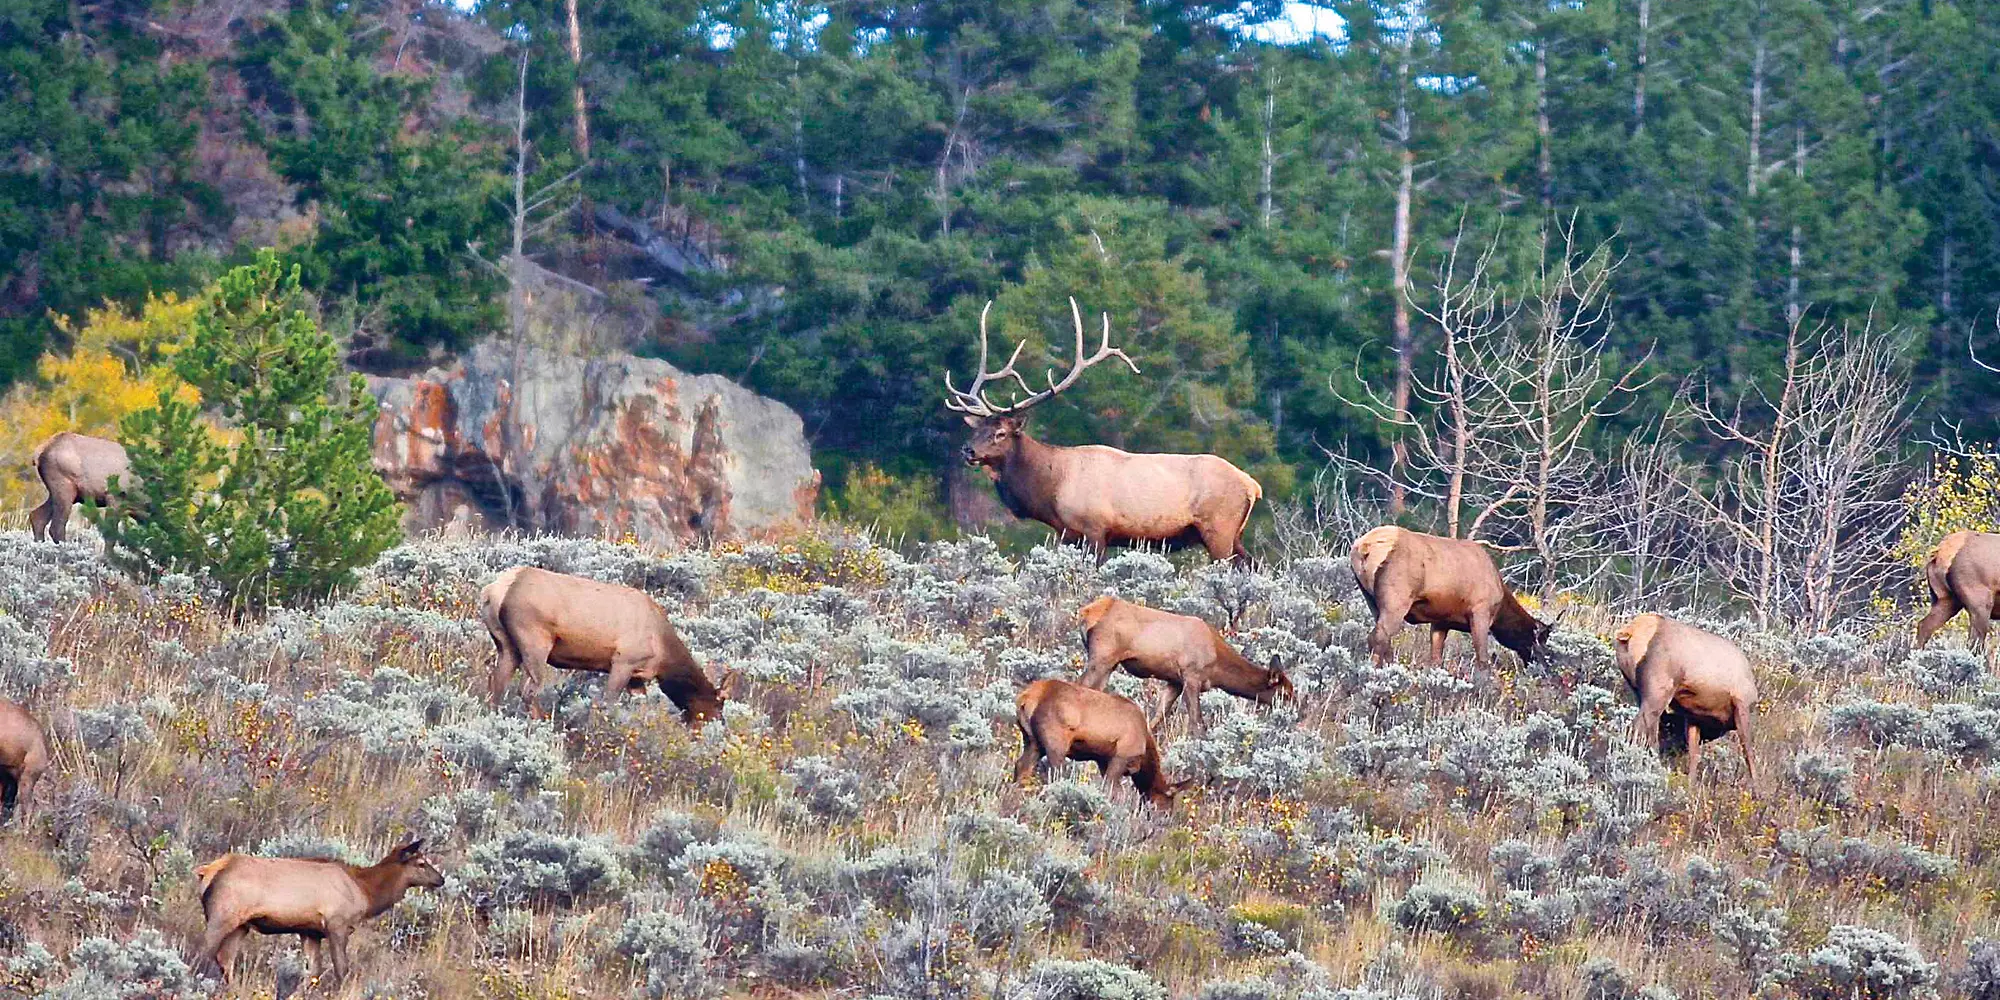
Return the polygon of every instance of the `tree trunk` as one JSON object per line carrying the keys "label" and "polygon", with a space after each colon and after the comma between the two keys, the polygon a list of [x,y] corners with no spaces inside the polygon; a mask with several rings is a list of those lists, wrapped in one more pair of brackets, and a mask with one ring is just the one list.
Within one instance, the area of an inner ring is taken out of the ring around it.
{"label": "tree trunk", "polygon": [[[1413,30],[1404,30],[1402,59],[1399,64],[1399,83],[1395,133],[1399,164],[1392,241],[1393,336],[1396,366],[1392,405],[1399,424],[1407,425],[1410,418],[1414,351],[1409,302],[1409,266],[1415,162],[1411,147],[1412,129],[1408,92]],[[1403,433],[1399,428],[1392,443],[1392,486],[1390,502],[1390,516],[1402,515],[1408,501],[1403,484],[1408,468],[1408,446]]]}
{"label": "tree trunk", "polygon": [[[586,97],[582,79],[582,52],[578,11],[578,0],[564,0],[568,31],[567,46],[575,79],[573,86],[573,124],[574,140],[579,160],[587,162],[591,159],[591,144]],[[596,255],[596,233],[595,216],[586,193],[581,200],[581,221],[586,258],[594,260]]]}
{"label": "tree trunk", "polygon": [[1536,93],[1536,122],[1539,146],[1538,172],[1541,206],[1545,216],[1552,211],[1554,188],[1551,143],[1552,132],[1548,108],[1547,65],[1546,54],[1547,44],[1545,39],[1538,39],[1536,47],[1535,79]]}
{"label": "tree trunk", "polygon": [[1267,74],[1265,99],[1263,104],[1259,199],[1260,228],[1269,231],[1273,221],[1273,183],[1275,160],[1273,137],[1275,110],[1275,91],[1277,82],[1274,74]]}
{"label": "tree trunk", "polygon": [[1647,76],[1649,51],[1650,0],[1638,0],[1638,33],[1636,49],[1633,100],[1633,117],[1631,134],[1634,139],[1643,133],[1645,120]]}
{"label": "tree trunk", "polygon": [[[1793,326],[1799,322],[1803,308],[1800,296],[1800,289],[1802,261],[1802,230],[1800,224],[1795,220],[1791,227],[1788,254],[1789,266],[1785,312],[1787,324]],[[1795,126],[1795,149],[1794,158],[1795,176],[1802,184],[1805,177],[1806,144],[1804,125]]]}

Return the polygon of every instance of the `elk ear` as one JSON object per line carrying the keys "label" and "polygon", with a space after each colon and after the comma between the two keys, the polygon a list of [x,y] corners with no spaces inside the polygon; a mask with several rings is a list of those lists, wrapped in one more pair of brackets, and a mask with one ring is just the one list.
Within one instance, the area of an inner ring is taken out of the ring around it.
{"label": "elk ear", "polygon": [[741,685],[742,677],[741,673],[733,668],[729,668],[724,671],[718,687],[718,695],[725,700],[734,700]]}
{"label": "elk ear", "polygon": [[397,858],[402,861],[413,861],[422,855],[422,850],[424,842],[423,838],[417,838],[402,846],[396,853]]}
{"label": "elk ear", "polygon": [[962,418],[968,427],[977,428],[982,423],[982,418],[972,414],[965,414]]}
{"label": "elk ear", "polygon": [[1018,432],[1024,425],[1025,421],[1025,417],[1018,415],[1008,415],[1000,418],[1000,424],[1012,431]]}

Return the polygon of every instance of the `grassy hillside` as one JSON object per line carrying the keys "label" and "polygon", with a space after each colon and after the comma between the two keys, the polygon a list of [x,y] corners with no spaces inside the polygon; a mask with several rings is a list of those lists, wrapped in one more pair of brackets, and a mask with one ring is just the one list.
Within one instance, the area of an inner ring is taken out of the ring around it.
{"label": "grassy hillside", "polygon": [[[1457,639],[1450,671],[1371,667],[1361,649],[1367,621],[1343,561],[1310,558],[1255,574],[1128,553],[1097,569],[1079,549],[1039,548],[1010,563],[981,540],[939,544],[915,560],[832,533],[783,544],[667,554],[574,539],[419,542],[390,551],[341,604],[232,623],[186,579],[139,588],[108,573],[86,545],[46,546],[0,534],[0,690],[50,722],[60,757],[30,826],[0,832],[0,995],[100,998],[203,996],[214,989],[185,968],[202,923],[190,868],[227,849],[369,860],[409,832],[429,837],[450,884],[412,897],[358,934],[348,997],[507,998],[646,996],[1293,998],[1481,997],[2000,996],[2000,856],[1992,799],[2000,784],[2000,685],[1958,648],[1909,657],[1904,634],[1794,640],[1734,628],[1760,670],[1759,788],[1750,796],[1734,740],[1714,747],[1697,782],[1624,744],[1632,711],[1602,639],[1617,623],[1579,608],[1558,636],[1558,667],[1473,674]],[[1081,767],[1049,787],[1014,787],[1012,697],[1022,681],[1079,668],[1073,610],[1105,590],[1223,624],[1254,659],[1291,662],[1302,705],[1263,714],[1216,694],[1206,740],[1169,729],[1168,771],[1207,779],[1168,815],[1106,790]],[[591,681],[561,674],[549,691],[552,722],[482,703],[491,647],[471,610],[479,584],[520,562],[644,587],[664,604],[710,670],[738,668],[750,682],[723,721],[691,733],[659,693],[593,714]],[[293,938],[258,939],[246,951],[244,997],[299,990],[303,958]]]}

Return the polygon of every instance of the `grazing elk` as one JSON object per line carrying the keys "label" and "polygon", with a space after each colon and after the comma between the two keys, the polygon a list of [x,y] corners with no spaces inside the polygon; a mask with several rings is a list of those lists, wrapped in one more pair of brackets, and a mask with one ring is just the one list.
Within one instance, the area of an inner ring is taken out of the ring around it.
{"label": "grazing elk", "polygon": [[1134,676],[1166,683],[1149,729],[1157,735],[1176,697],[1184,701],[1193,734],[1201,735],[1204,726],[1199,699],[1204,691],[1213,687],[1266,706],[1279,697],[1294,698],[1297,694],[1288,676],[1281,669],[1257,667],[1230,646],[1214,628],[1198,617],[1174,614],[1103,595],[1078,611],[1087,658],[1081,685],[1101,691],[1112,672],[1121,666]]}
{"label": "grazing elk", "polygon": [[[1138,373],[1132,360],[1109,342],[1109,317],[1105,315],[1101,345],[1093,355],[1084,355],[1084,328],[1074,299],[1070,299],[1076,334],[1076,360],[1070,373],[1059,382],[1047,372],[1048,389],[1033,392],[1015,367],[1026,341],[1019,344],[1002,370],[988,373],[987,306],[980,319],[980,373],[966,392],[958,390],[946,372],[947,408],[961,413],[975,432],[961,453],[967,464],[986,468],[1004,505],[1016,517],[1041,521],[1065,539],[1079,538],[1091,546],[1101,562],[1109,546],[1158,542],[1169,548],[1203,545],[1213,559],[1249,560],[1241,539],[1252,509],[1263,493],[1257,480],[1215,455],[1135,454],[1100,445],[1062,447],[1037,441],[1024,431],[1024,411],[1070,388],[1089,367],[1114,356]],[[1027,396],[1005,406],[986,396],[987,384],[1011,378]]]}
{"label": "grazing elk", "polygon": [[[518,668],[527,668],[521,692],[532,713],[548,665],[609,674],[598,701],[601,708],[627,690],[642,691],[648,682],[656,683],[683,713],[690,726],[721,716],[725,692],[710,682],[656,602],[637,589],[520,565],[504,571],[480,591],[478,613],[496,646],[497,660],[489,681],[489,696],[497,707]],[[734,678],[724,677],[725,689]]]}
{"label": "grazing elk", "polygon": [[225,987],[233,983],[235,958],[249,930],[265,935],[290,934],[302,937],[317,976],[322,970],[322,946],[331,963],[334,983],[344,978],[349,968],[347,941],[357,925],[390,909],[413,887],[439,888],[445,878],[423,853],[421,839],[398,846],[374,866],[362,867],[337,861],[257,857],[231,853],[196,868],[206,926],[198,962],[217,965]]}
{"label": "grazing elk", "polygon": [[1139,706],[1125,697],[1057,679],[1047,678],[1030,683],[1017,697],[1017,722],[1023,737],[1023,749],[1015,770],[1015,781],[1024,782],[1038,767],[1045,779],[1054,765],[1065,760],[1095,761],[1115,795],[1120,777],[1129,777],[1136,789],[1155,805],[1168,808],[1177,793],[1194,781],[1169,782],[1163,774],[1158,746]]}
{"label": "grazing elk", "polygon": [[1988,644],[1990,624],[2000,593],[2000,535],[1959,530],[1947,535],[1937,547],[1925,565],[1925,575],[1934,600],[1932,607],[1917,626],[1916,645],[1923,648],[1941,627],[1962,610],[1967,613],[1972,644],[1990,662],[1992,654]]}
{"label": "grazing elk", "polygon": [[1369,645],[1377,666],[1390,661],[1392,640],[1405,622],[1432,626],[1432,663],[1441,663],[1446,634],[1453,630],[1471,633],[1477,666],[1484,668],[1490,661],[1489,635],[1530,663],[1548,657],[1547,640],[1554,626],[1537,620],[1523,608],[1502,579],[1487,549],[1478,542],[1440,537],[1393,526],[1380,526],[1365,533],[1353,546],[1350,559],[1353,575],[1376,617]]}
{"label": "grazing elk", "polygon": [[45,732],[25,709],[6,700],[0,700],[0,825],[6,825],[18,808],[24,823],[32,812],[33,794],[41,777],[50,765],[51,755]]}
{"label": "grazing elk", "polygon": [[122,486],[129,486],[129,460],[123,447],[116,441],[70,432],[61,432],[51,437],[35,450],[30,461],[47,492],[47,500],[29,514],[33,537],[61,542],[66,539],[66,526],[73,506],[83,499],[102,504],[108,503],[112,477],[120,477]]}
{"label": "grazing elk", "polygon": [[1615,647],[1618,668],[1639,701],[1640,711],[1634,723],[1634,740],[1657,748],[1661,719],[1670,709],[1685,726],[1690,780],[1695,774],[1701,740],[1717,739],[1734,729],[1741,740],[1747,776],[1753,789],[1755,780],[1750,741],[1750,712],[1759,695],[1747,657],[1734,642],[1691,625],[1648,612],[1637,616],[1617,632]]}

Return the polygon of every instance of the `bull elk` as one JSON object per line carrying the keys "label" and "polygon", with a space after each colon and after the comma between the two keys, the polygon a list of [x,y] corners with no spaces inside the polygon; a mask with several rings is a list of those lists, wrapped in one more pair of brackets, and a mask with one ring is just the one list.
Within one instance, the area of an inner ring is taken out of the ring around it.
{"label": "bull elk", "polygon": [[1202,734],[1204,727],[1199,699],[1204,691],[1213,687],[1266,706],[1280,697],[1295,698],[1294,686],[1282,669],[1257,667],[1232,648],[1212,626],[1200,618],[1164,612],[1104,595],[1086,605],[1078,612],[1087,656],[1082,686],[1102,690],[1111,673],[1121,667],[1134,676],[1166,682],[1149,730],[1157,734],[1177,697],[1185,703],[1192,733]]}
{"label": "bull elk", "polygon": [[111,479],[129,478],[129,459],[123,447],[116,441],[70,432],[60,432],[41,444],[33,453],[31,464],[47,492],[47,499],[30,513],[31,530],[35,538],[63,542],[66,537],[66,526],[73,506],[84,499],[103,505],[110,500]]}
{"label": "bull elk", "polygon": [[1616,634],[1615,651],[1618,668],[1639,701],[1640,712],[1634,723],[1634,739],[1657,748],[1661,720],[1669,711],[1685,728],[1688,745],[1688,771],[1691,781],[1697,768],[1700,741],[1717,739],[1734,729],[1741,741],[1748,780],[1754,789],[1755,782],[1750,743],[1750,712],[1759,695],[1747,657],[1734,642],[1706,630],[1656,614],[1638,614]]}
{"label": "bull elk", "polygon": [[[519,565],[503,572],[479,592],[479,615],[496,647],[497,661],[489,680],[489,698],[498,707],[518,667],[527,669],[521,692],[531,711],[548,665],[608,674],[599,702],[600,708],[627,691],[642,691],[648,683],[656,683],[683,713],[690,726],[721,716],[725,691],[711,683],[658,605],[640,590]],[[725,689],[734,678],[724,677]]]}
{"label": "bull elk", "polygon": [[1394,526],[1381,526],[1366,532],[1353,546],[1350,557],[1351,570],[1376,619],[1368,644],[1378,667],[1390,661],[1392,639],[1405,623],[1431,625],[1432,663],[1441,663],[1445,638],[1450,630],[1470,633],[1477,665],[1484,669],[1490,660],[1489,635],[1530,663],[1548,658],[1547,640],[1554,627],[1529,614],[1506,585],[1486,548],[1478,542],[1440,537]]}
{"label": "bull elk", "polygon": [[1015,781],[1024,782],[1038,767],[1045,779],[1054,765],[1067,760],[1094,761],[1115,793],[1120,779],[1128,776],[1137,790],[1156,806],[1168,807],[1177,793],[1194,782],[1192,778],[1170,783],[1164,776],[1158,746],[1139,706],[1126,697],[1047,677],[1027,685],[1017,697],[1017,724],[1023,737],[1023,748],[1015,770]]}
{"label": "bull elk", "polygon": [[1960,530],[1946,536],[1925,564],[1925,576],[1935,602],[1917,626],[1916,645],[1923,648],[1941,627],[1962,610],[1967,614],[1972,645],[1984,657],[1991,660],[1988,638],[1991,621],[2000,592],[2000,535]]}
{"label": "bull elk", "polygon": [[362,867],[336,861],[257,857],[231,853],[196,868],[206,926],[199,961],[216,965],[226,987],[234,982],[234,960],[249,930],[265,935],[291,934],[302,938],[317,975],[322,971],[322,957],[330,958],[334,983],[344,978],[349,968],[347,941],[357,925],[390,909],[413,887],[438,888],[445,878],[423,853],[421,839],[397,847],[374,866]]}
{"label": "bull elk", "polygon": [[18,809],[24,824],[32,811],[33,794],[41,777],[50,765],[51,755],[46,735],[38,723],[24,708],[0,698],[0,825],[5,825]]}
{"label": "bull elk", "polygon": [[[1076,334],[1075,363],[1059,383],[1052,371],[1046,373],[1048,388],[1034,392],[1015,367],[1026,341],[1019,343],[1004,368],[988,373],[987,304],[980,317],[980,372],[966,392],[957,389],[946,371],[947,408],[963,414],[974,435],[961,451],[966,464],[986,469],[1002,502],[1015,517],[1040,521],[1055,530],[1061,539],[1080,539],[1092,547],[1101,562],[1109,546],[1159,543],[1170,549],[1203,545],[1213,560],[1248,560],[1241,536],[1262,489],[1256,480],[1217,455],[1136,454],[1101,445],[1055,446],[1036,440],[1025,431],[1025,411],[1069,389],[1088,368],[1114,357],[1137,373],[1139,369],[1122,350],[1111,346],[1108,313],[1104,318],[1100,348],[1086,356],[1081,313],[1073,297],[1070,301]],[[1011,379],[1027,395],[1003,406],[986,395],[988,384]]]}

